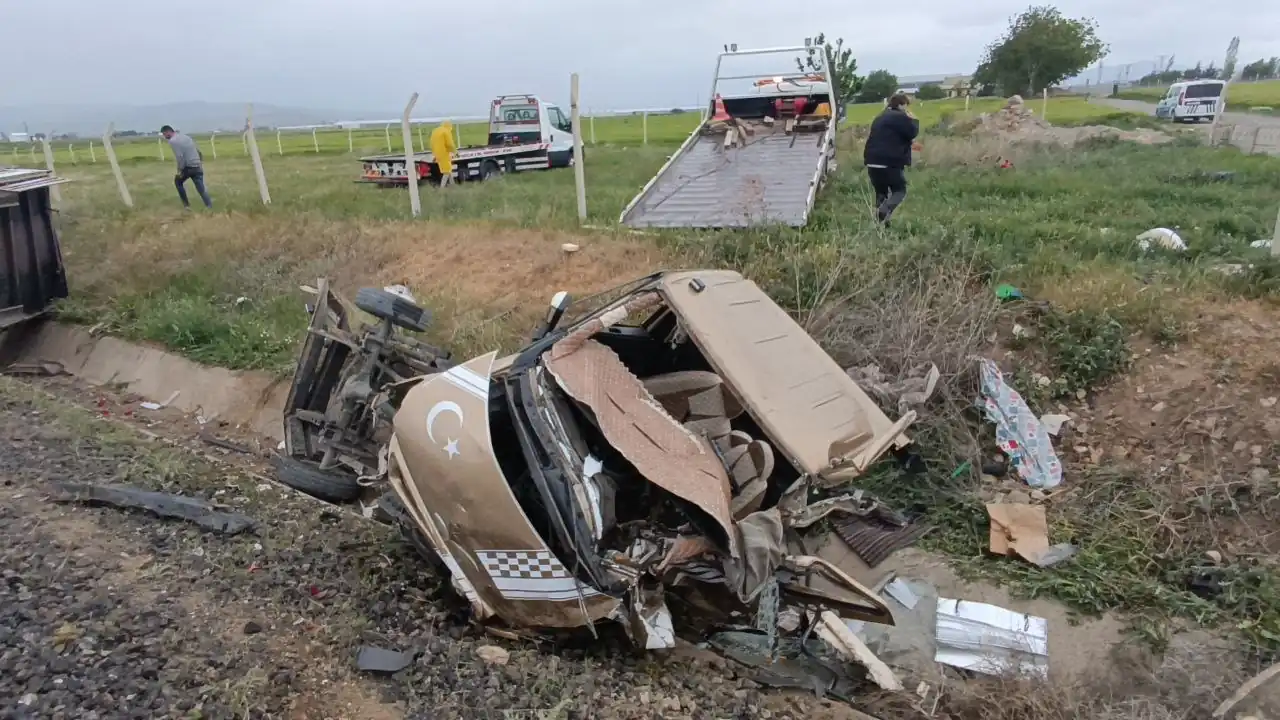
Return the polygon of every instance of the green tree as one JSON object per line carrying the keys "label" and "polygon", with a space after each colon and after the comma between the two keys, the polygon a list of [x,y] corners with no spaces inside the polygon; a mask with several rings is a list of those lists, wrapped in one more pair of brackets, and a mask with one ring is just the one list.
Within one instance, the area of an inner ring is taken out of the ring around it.
{"label": "green tree", "polygon": [[805,57],[795,59],[800,72],[815,72],[821,70],[823,64],[818,54],[820,50],[824,50],[832,65],[829,75],[829,79],[835,87],[837,95],[842,102],[846,102],[860,92],[864,79],[856,74],[857,66],[856,60],[852,55],[852,49],[843,47],[843,38],[837,39],[834,46],[826,40],[825,34],[819,33],[810,46]]}
{"label": "green tree", "polygon": [[870,73],[863,82],[861,91],[857,98],[859,102],[880,102],[895,93],[899,87],[897,77],[888,71],[881,69]]}
{"label": "green tree", "polygon": [[1064,17],[1057,8],[1050,6],[1033,6],[1011,20],[1005,35],[987,47],[985,55],[974,75],[975,84],[996,86],[1006,95],[1018,94],[1033,95],[1080,72],[1106,55],[1109,47],[1097,37],[1097,24],[1090,18],[1075,19]]}
{"label": "green tree", "polygon": [[1269,59],[1261,59],[1243,66],[1241,73],[1241,78],[1247,81],[1260,80],[1280,76],[1280,57],[1272,57]]}
{"label": "green tree", "polygon": [[945,99],[947,94],[938,83],[928,83],[920,86],[916,95],[919,100],[938,100]]}

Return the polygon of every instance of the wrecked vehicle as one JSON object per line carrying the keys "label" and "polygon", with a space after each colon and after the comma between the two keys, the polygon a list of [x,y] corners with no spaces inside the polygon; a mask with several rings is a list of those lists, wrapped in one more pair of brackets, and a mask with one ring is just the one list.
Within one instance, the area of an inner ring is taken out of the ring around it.
{"label": "wrecked vehicle", "polygon": [[[521,628],[572,628],[619,620],[637,645],[649,649],[673,647],[676,638],[666,600],[670,592],[723,618],[753,618],[773,627],[789,608],[812,620],[827,609],[844,618],[892,624],[890,611],[873,592],[831,564],[793,548],[787,536],[833,513],[874,512],[874,503],[834,492],[894,447],[904,445],[914,412],[892,422],[793,319],[753,283],[730,271],[697,270],[653,274],[617,289],[565,322],[570,297],[560,292],[530,345],[501,359],[494,352],[454,365],[416,341],[396,340],[392,329],[423,330],[426,314],[404,295],[362,289],[356,305],[382,322],[364,344],[353,343],[345,306],[322,285],[286,412],[286,465],[300,463],[352,497],[387,482],[398,501],[392,511],[445,568],[480,620],[495,618]],[[810,504],[811,493],[830,496]]]}

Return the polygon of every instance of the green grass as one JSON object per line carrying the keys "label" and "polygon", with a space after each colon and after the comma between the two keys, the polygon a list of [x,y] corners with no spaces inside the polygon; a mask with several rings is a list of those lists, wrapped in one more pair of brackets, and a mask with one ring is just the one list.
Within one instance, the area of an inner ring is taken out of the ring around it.
{"label": "green grass", "polygon": [[[1227,98],[1229,110],[1248,110],[1252,108],[1269,107],[1280,111],[1280,80],[1267,80],[1255,82],[1238,82],[1230,85]],[[1168,86],[1158,86],[1126,89],[1120,93],[1119,98],[1156,103],[1167,94]]]}

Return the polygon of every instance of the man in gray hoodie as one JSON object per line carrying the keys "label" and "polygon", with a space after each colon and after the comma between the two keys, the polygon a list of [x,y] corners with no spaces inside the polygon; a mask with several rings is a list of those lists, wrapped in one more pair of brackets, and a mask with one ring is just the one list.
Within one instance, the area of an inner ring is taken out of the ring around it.
{"label": "man in gray hoodie", "polygon": [[170,125],[162,126],[161,132],[172,148],[177,166],[177,172],[174,179],[178,194],[185,207],[189,209],[190,205],[185,188],[185,180],[192,180],[196,190],[207,208],[212,208],[212,200],[205,187],[201,154],[194,140],[184,134],[176,132]]}

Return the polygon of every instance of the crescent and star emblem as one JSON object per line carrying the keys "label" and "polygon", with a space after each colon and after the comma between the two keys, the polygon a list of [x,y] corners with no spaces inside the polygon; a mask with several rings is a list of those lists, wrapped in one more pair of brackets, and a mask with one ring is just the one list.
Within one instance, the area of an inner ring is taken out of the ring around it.
{"label": "crescent and star emblem", "polygon": [[[438,442],[434,439],[434,423],[441,413],[451,413],[457,416],[460,428],[464,421],[463,411],[458,404],[452,401],[444,400],[433,405],[427,415],[426,424],[429,439],[434,443]],[[448,455],[450,459],[460,455],[457,439],[449,438],[443,449]]]}

